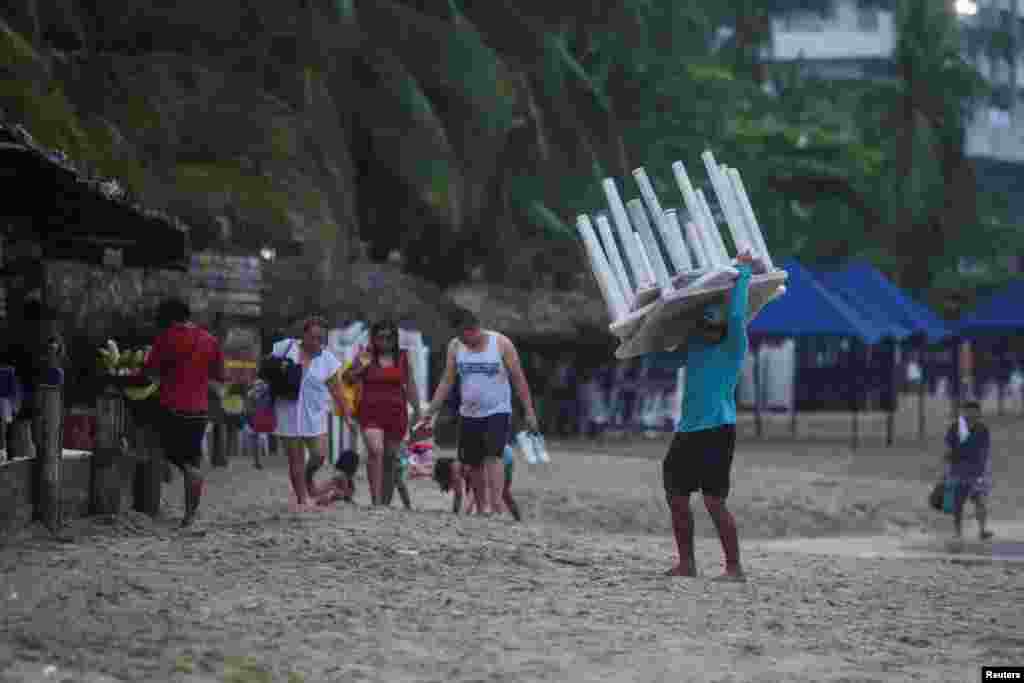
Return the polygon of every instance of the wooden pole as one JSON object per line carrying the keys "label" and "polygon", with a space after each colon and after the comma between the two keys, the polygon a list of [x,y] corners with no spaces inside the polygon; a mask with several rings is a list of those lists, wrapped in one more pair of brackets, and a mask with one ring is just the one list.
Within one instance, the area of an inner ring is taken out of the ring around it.
{"label": "wooden pole", "polygon": [[62,524],[61,473],[63,418],[62,378],[58,372],[56,377],[47,377],[47,382],[38,384],[35,397],[37,413],[34,426],[37,456],[39,460],[39,496],[37,508],[37,516],[51,532],[57,531]]}
{"label": "wooden pole", "polygon": [[95,447],[92,458],[92,473],[90,493],[90,506],[91,514],[109,515],[120,513],[123,481],[119,465],[123,456],[121,445],[121,440],[124,404],[121,396],[111,388],[107,388],[96,398],[96,432]]}
{"label": "wooden pole", "polygon": [[997,347],[997,363],[999,370],[997,377],[997,414],[1001,417],[1005,415],[1005,403],[1004,405],[1006,381],[1004,380],[1006,364],[1006,360],[1009,354],[1008,344],[1006,340],[1002,340]]}
{"label": "wooden pole", "polygon": [[754,408],[756,435],[760,438],[763,438],[763,423],[761,411],[761,395],[760,372],[760,360],[759,358],[760,344],[754,344],[752,348],[754,363],[753,381],[754,385]]}
{"label": "wooden pole", "polygon": [[926,441],[926,410],[925,410],[927,391],[927,384],[928,376],[925,370],[925,364],[924,341],[921,346],[918,355],[918,361],[920,365],[921,372],[921,376],[918,383],[918,437],[921,442]]}
{"label": "wooden pole", "polygon": [[887,415],[886,436],[886,446],[891,447],[894,442],[895,413],[899,403],[898,370],[896,360],[896,341],[890,341],[888,358],[890,383],[889,387],[890,407]]}
{"label": "wooden pole", "polygon": [[227,467],[228,435],[227,426],[222,420],[214,421],[212,432],[212,439],[210,457],[210,463],[212,467]]}
{"label": "wooden pole", "polygon": [[790,409],[791,417],[791,426],[790,424],[791,436],[794,440],[797,436],[797,384],[799,369],[798,371],[800,356],[799,339],[794,339],[794,355],[792,373],[792,380],[791,384],[792,388],[791,405]]}
{"label": "wooden pole", "polygon": [[162,486],[164,480],[163,461],[163,452],[159,436],[149,424],[140,424],[136,420],[135,433],[137,458],[134,500],[134,510],[156,517],[160,514]]}
{"label": "wooden pole", "polygon": [[[852,447],[855,451],[859,446],[859,401],[860,395],[859,391],[860,387],[858,382],[854,380],[851,390],[852,406]],[[853,371],[852,376],[856,379],[859,368],[857,366],[859,359],[857,353],[856,341],[852,341],[851,345],[849,358],[850,360],[850,366]]]}

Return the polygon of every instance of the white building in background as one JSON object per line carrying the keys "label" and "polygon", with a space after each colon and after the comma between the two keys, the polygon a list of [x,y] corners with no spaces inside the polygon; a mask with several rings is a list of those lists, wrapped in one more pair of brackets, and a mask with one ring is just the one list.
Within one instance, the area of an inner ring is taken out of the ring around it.
{"label": "white building in background", "polygon": [[[887,77],[894,75],[889,59],[893,53],[897,38],[893,12],[870,7],[859,7],[857,0],[835,0],[831,11],[824,16],[807,12],[795,12],[773,19],[771,43],[764,56],[774,62],[799,62],[810,72],[829,79]],[[966,144],[968,156],[1013,164],[1024,163],[1024,107],[1020,106],[1024,85],[1024,51],[1018,51],[1014,85],[1014,69],[1005,59],[990,59],[985,48],[986,37],[998,28],[1012,30],[1016,23],[1017,36],[1024,36],[1024,0],[954,0],[963,31],[963,54],[996,89],[993,99],[975,113],[968,127]],[[1015,17],[1010,3],[1015,1],[1018,5]],[[1015,99],[1018,104],[1016,113],[1010,105]]]}

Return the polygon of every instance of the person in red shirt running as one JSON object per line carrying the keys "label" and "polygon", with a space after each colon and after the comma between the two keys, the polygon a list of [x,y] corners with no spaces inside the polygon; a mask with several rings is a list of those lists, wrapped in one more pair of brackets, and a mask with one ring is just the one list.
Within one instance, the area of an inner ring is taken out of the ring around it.
{"label": "person in red shirt running", "polygon": [[186,509],[181,525],[185,528],[193,523],[205,487],[201,469],[202,441],[207,427],[208,395],[210,380],[224,382],[224,357],[218,340],[207,331],[191,322],[191,312],[188,304],[179,299],[174,298],[163,301],[158,312],[159,324],[164,331],[156,338],[145,363],[145,373],[159,381],[160,403],[164,410],[161,429],[163,446],[168,460],[181,469],[184,478]]}

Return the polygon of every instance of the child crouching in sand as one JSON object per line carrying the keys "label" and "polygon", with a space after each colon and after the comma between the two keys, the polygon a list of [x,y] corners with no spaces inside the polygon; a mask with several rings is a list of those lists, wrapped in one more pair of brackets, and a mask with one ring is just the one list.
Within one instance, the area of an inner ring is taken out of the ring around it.
{"label": "child crouching in sand", "polygon": [[338,500],[346,502],[352,502],[354,491],[354,480],[359,462],[359,456],[355,451],[345,450],[340,453],[336,465],[335,477],[329,481],[322,484],[316,484],[310,489],[310,493],[317,505],[326,506]]}
{"label": "child crouching in sand", "polygon": [[[446,493],[450,490],[454,493],[453,506],[453,513],[458,515],[461,511],[463,497],[466,497],[466,514],[471,514],[479,511],[478,503],[472,493],[473,489],[469,484],[463,466],[452,457],[442,457],[435,461],[433,472],[433,478],[438,484],[442,492]],[[504,506],[512,515],[516,521],[521,521],[521,516],[517,505],[511,494],[511,484],[514,467],[511,448],[506,447],[504,457],[504,473],[505,477],[502,495]]]}

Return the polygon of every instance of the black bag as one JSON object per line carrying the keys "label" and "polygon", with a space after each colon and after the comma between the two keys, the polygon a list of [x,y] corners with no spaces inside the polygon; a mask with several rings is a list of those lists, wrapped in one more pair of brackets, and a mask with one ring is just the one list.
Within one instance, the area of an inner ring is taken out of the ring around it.
{"label": "black bag", "polygon": [[928,500],[930,507],[937,511],[943,511],[945,487],[945,481],[941,481],[936,483],[931,492]]}
{"label": "black bag", "polygon": [[276,399],[294,401],[298,400],[300,387],[302,379],[302,366],[296,363],[288,357],[294,342],[286,350],[284,356],[276,356],[272,353],[266,356],[261,362],[258,376],[269,384],[272,396]]}

